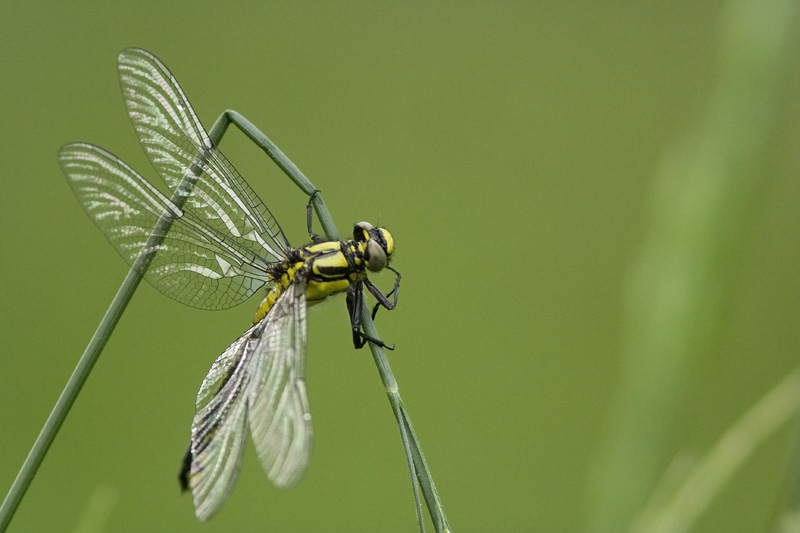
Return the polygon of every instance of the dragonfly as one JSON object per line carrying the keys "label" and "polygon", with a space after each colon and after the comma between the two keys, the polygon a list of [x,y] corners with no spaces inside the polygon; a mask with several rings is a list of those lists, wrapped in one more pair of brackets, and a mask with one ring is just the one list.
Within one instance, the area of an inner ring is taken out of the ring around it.
{"label": "dragonfly", "polygon": [[[372,312],[373,318],[380,307],[391,310],[397,305],[400,273],[389,265],[394,249],[394,238],[388,230],[362,221],[354,226],[350,241],[326,241],[312,231],[311,200],[307,206],[308,246],[292,247],[271,211],[211,140],[174,76],[162,61],[143,49],[129,48],[118,56],[118,69],[124,100],[139,141],[152,165],[173,194],[171,200],[119,158],[100,147],[85,143],[70,143],[61,148],[57,157],[68,182],[90,219],[100,228],[110,243],[128,264],[144,271],[144,278],[156,289],[176,301],[195,308],[219,310],[239,305],[264,287],[267,291],[255,314],[253,324],[214,361],[197,394],[190,443],[182,461],[179,476],[182,489],[191,491],[197,518],[204,522],[218,512],[233,490],[240,469],[246,438],[250,435],[263,470],[274,485],[285,489],[295,484],[308,466],[312,448],[312,423],[305,381],[307,338],[307,308],[335,294],[345,293],[354,346],[361,349],[368,341],[392,349],[363,331],[360,319],[365,287],[377,300]],[[396,275],[393,288],[385,295],[366,275],[388,269]]]}

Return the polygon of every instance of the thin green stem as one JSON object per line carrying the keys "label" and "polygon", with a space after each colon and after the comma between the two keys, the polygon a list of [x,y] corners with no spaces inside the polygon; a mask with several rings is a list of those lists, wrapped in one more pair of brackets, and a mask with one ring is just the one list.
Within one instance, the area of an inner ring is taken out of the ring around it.
{"label": "thin green stem", "polygon": [[123,282],[72,374],[50,414],[0,508],[0,532],[5,531],[11,520],[61,426],[129,301],[142,278],[143,273],[132,268]]}
{"label": "thin green stem", "polygon": [[[227,129],[230,123],[235,124],[249,139],[266,153],[303,192],[310,196],[318,191],[304,174],[299,169],[266,135],[239,113],[233,110],[227,110],[217,120],[209,133],[216,144]],[[312,204],[316,212],[327,238],[331,240],[339,240],[339,235],[331,216],[324,203],[321,194],[315,194],[312,200]]]}
{"label": "thin green stem", "polygon": [[[420,443],[413,430],[410,419],[399,392],[397,384],[385,353],[380,346],[370,342],[370,347],[400,430],[412,480],[412,484],[420,530],[424,532],[424,522],[422,517],[419,493],[420,487],[424,497],[433,523],[437,533],[450,531],[448,523],[431,474],[423,455]],[[312,202],[327,238],[331,240],[338,240],[338,232],[320,194],[307,178],[269,138],[237,112],[228,109],[217,121],[212,128],[212,134],[226,131],[229,123],[233,123],[258,146],[309,196],[317,192]],[[361,323],[365,333],[372,338],[380,339],[368,308],[363,304]]]}
{"label": "thin green stem", "polygon": [[[100,323],[43,427],[3,503],[0,507],[0,532],[5,531],[73,404],[134,293],[153,259],[153,253],[146,253],[139,256],[132,266]],[[145,246],[144,250],[157,250],[175,220],[171,213],[165,212],[158,221]],[[197,174],[187,173],[172,195],[171,201],[180,208],[184,205],[197,179]],[[199,158],[193,164],[191,168],[195,171],[204,162]]]}
{"label": "thin green stem", "polygon": [[[398,387],[384,350],[375,343],[370,343],[370,348],[391,405],[401,433],[411,476],[420,529],[424,531],[419,496],[418,483],[426,502],[430,517],[437,533],[451,531],[431,473],[424,458],[420,443],[413,429],[409,415],[400,395]],[[366,334],[378,340],[379,336],[369,309],[364,303],[362,309],[362,325]]]}

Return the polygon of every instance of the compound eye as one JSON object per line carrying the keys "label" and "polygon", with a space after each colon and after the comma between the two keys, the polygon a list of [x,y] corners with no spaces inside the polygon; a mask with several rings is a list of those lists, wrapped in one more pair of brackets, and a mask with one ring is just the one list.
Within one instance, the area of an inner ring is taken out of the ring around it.
{"label": "compound eye", "polygon": [[373,272],[378,272],[385,268],[387,264],[387,257],[385,252],[377,242],[373,240],[367,242],[364,256],[367,269]]}
{"label": "compound eye", "polygon": [[369,231],[373,229],[373,227],[370,223],[363,221],[358,223],[354,226],[353,233],[353,237],[355,241],[359,242],[363,242],[369,239]]}

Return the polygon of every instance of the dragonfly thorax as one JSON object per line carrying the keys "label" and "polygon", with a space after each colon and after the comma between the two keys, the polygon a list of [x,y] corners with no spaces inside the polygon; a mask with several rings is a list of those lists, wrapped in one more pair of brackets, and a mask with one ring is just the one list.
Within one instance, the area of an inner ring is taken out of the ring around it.
{"label": "dragonfly thorax", "polygon": [[329,296],[346,291],[351,284],[366,277],[366,271],[379,272],[387,266],[394,249],[394,241],[392,235],[385,228],[375,228],[367,222],[361,222],[355,225],[353,232],[353,241],[329,241],[314,243],[298,248],[291,248],[285,251],[283,261],[271,264],[267,273],[274,284],[259,306],[253,321],[258,323],[269,311],[284,291],[301,278],[306,285],[306,298],[310,306],[325,300]]}

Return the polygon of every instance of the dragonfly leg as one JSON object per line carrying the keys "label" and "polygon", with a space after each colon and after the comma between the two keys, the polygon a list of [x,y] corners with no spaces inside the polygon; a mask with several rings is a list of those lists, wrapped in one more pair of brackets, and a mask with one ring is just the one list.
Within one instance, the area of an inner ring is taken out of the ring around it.
{"label": "dragonfly leg", "polygon": [[325,241],[320,236],[313,231],[312,203],[314,199],[321,192],[317,189],[315,189],[310,196],[306,207],[307,229],[310,238],[312,242],[316,244],[320,243]]}
{"label": "dragonfly leg", "polygon": [[[389,346],[382,341],[369,335],[362,331],[361,320],[361,311],[363,300],[363,288],[360,281],[347,291],[346,300],[351,322],[354,348],[361,349],[367,342],[371,342],[383,348],[390,350],[394,350],[394,346]],[[373,319],[376,311],[373,311]]]}
{"label": "dragonfly leg", "polygon": [[[395,282],[391,291],[385,295],[368,279],[363,280],[364,284],[377,300],[371,315],[374,320],[379,308],[383,307],[388,310],[392,310],[396,307],[398,300],[398,295],[399,285],[401,278],[401,274],[395,269],[390,266],[385,267],[396,274]],[[395,297],[390,301],[389,298],[393,296]]]}

